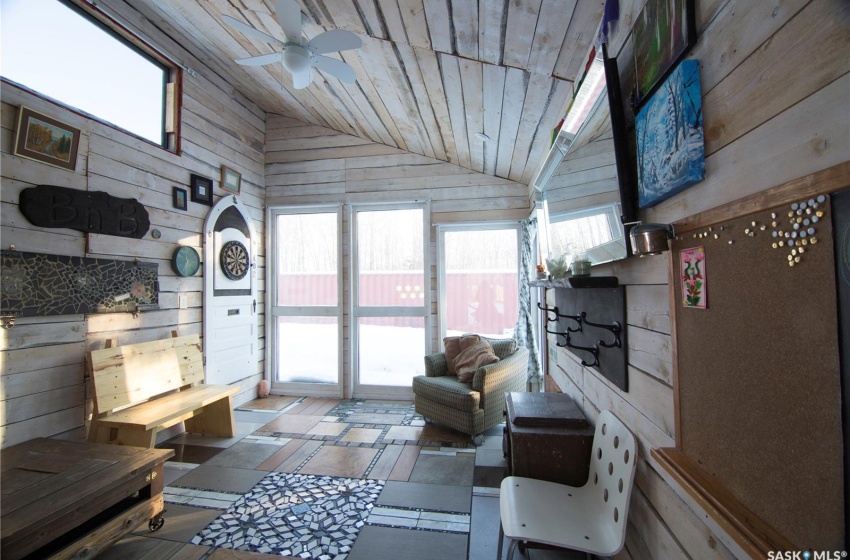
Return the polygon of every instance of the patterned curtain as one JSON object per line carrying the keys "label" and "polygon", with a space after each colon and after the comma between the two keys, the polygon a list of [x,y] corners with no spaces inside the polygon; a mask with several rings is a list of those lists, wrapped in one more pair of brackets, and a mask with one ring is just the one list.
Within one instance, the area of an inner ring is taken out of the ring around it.
{"label": "patterned curtain", "polygon": [[537,343],[533,327],[531,289],[529,282],[536,271],[535,267],[536,262],[533,244],[537,231],[537,219],[533,217],[520,222],[520,249],[521,253],[519,277],[519,311],[514,338],[519,346],[527,347],[529,351],[528,379],[536,381],[541,380],[541,370],[538,356]]}

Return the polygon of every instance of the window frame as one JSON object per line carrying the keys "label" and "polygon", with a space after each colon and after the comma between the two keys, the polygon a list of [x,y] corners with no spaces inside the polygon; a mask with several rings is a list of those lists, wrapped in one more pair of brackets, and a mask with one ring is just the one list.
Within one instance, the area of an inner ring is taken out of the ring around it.
{"label": "window frame", "polygon": [[39,98],[63,108],[72,113],[99,123],[129,135],[139,140],[178,155],[181,155],[181,125],[183,68],[178,64],[102,10],[90,0],[55,0],[77,13],[157,66],[164,70],[163,93],[162,135],[161,142],[157,143],[95,115],[67,104],[61,100],[51,97],[24,84],[19,83],[5,77],[0,77],[0,82],[19,88]]}
{"label": "window frame", "polygon": [[[265,330],[266,342],[265,357],[267,366],[265,375],[274,393],[336,398],[342,398],[345,390],[344,343],[346,334],[345,317],[344,269],[345,263],[343,239],[343,229],[344,205],[340,203],[325,204],[289,205],[269,206],[266,211],[266,238],[267,256],[271,261],[266,276],[266,313]],[[276,241],[279,233],[278,226],[278,217],[284,215],[306,215],[309,214],[335,214],[337,225],[337,302],[336,306],[324,305],[309,306],[278,305],[278,280],[279,262],[281,247]],[[277,316],[328,316],[337,318],[338,379],[336,385],[316,383],[286,382],[277,380],[278,366],[277,339],[278,335]]]}
{"label": "window frame", "polygon": [[552,230],[555,225],[559,223],[600,215],[608,215],[608,228],[612,239],[616,239],[621,235],[620,212],[620,205],[617,203],[609,203],[580,209],[550,214],[546,229],[547,245],[547,258],[553,254],[554,243],[552,238],[553,234]]}
{"label": "window frame", "polygon": [[[415,317],[424,319],[424,344],[425,356],[432,353],[432,304],[431,295],[432,269],[430,245],[431,211],[430,200],[412,200],[409,201],[352,203],[348,205],[348,259],[349,275],[347,286],[349,297],[347,308],[349,321],[348,334],[350,342],[349,354],[350,376],[347,389],[352,398],[383,399],[401,399],[412,400],[413,395],[411,386],[371,385],[360,382],[360,318],[377,317]],[[423,214],[423,304],[418,306],[364,305],[359,304],[360,289],[359,268],[360,256],[358,230],[358,217],[359,213],[413,209],[421,210]]]}

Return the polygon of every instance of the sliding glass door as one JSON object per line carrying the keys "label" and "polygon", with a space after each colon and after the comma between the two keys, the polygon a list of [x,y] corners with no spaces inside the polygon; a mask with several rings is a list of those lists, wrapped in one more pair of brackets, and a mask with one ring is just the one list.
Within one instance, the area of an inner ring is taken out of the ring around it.
{"label": "sliding glass door", "polygon": [[430,265],[428,257],[428,210],[426,204],[354,206],[351,211],[352,253],[352,310],[351,314],[353,393],[355,397],[378,398],[411,398],[412,377],[424,373],[424,356],[429,351],[430,281]]}
{"label": "sliding glass door", "polygon": [[342,343],[343,337],[341,255],[341,206],[320,206],[304,208],[278,208],[269,210],[267,223],[270,229],[268,251],[271,260],[269,271],[272,279],[267,296],[271,298],[270,314],[266,316],[271,325],[267,356],[272,373],[272,390],[276,393],[292,395],[342,396]]}

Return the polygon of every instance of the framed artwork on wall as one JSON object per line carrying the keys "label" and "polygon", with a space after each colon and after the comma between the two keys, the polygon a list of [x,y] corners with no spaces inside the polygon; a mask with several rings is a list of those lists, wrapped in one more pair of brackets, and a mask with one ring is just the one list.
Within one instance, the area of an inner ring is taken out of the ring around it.
{"label": "framed artwork on wall", "polygon": [[707,309],[707,281],[705,251],[703,246],[679,250],[680,262],[682,303],[683,307],[690,308]]}
{"label": "framed artwork on wall", "polygon": [[187,195],[187,191],[178,187],[173,187],[173,207],[176,209],[186,211],[188,204]]}
{"label": "framed artwork on wall", "polygon": [[670,75],[635,117],[639,206],[643,208],[653,206],[703,180],[705,176],[704,136],[699,65],[697,60],[684,60]]}
{"label": "framed artwork on wall", "polygon": [[14,145],[14,154],[20,156],[72,171],[75,171],[81,131],[76,128],[22,106],[19,107],[17,127]]}
{"label": "framed artwork on wall", "polygon": [[212,195],[213,183],[212,179],[194,174],[192,174],[190,183],[191,187],[191,200],[205,205],[212,206]]}
{"label": "framed artwork on wall", "polygon": [[694,0],[648,0],[633,26],[634,56],[636,76],[635,83],[635,108],[641,107],[675,65],[696,44],[695,5]]}
{"label": "framed artwork on wall", "polygon": [[221,168],[221,188],[233,194],[239,194],[241,186],[241,174],[226,166],[222,165]]}

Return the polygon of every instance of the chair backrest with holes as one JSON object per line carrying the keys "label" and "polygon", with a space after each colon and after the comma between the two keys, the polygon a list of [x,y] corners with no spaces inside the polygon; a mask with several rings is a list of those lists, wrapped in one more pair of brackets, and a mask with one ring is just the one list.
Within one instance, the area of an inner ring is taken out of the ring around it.
{"label": "chair backrest with holes", "polygon": [[606,410],[600,413],[596,424],[588,483],[599,507],[596,512],[600,522],[610,529],[607,533],[605,554],[614,555],[622,549],[625,539],[628,509],[634,478],[637,455],[636,441],[633,435],[618,418]]}

